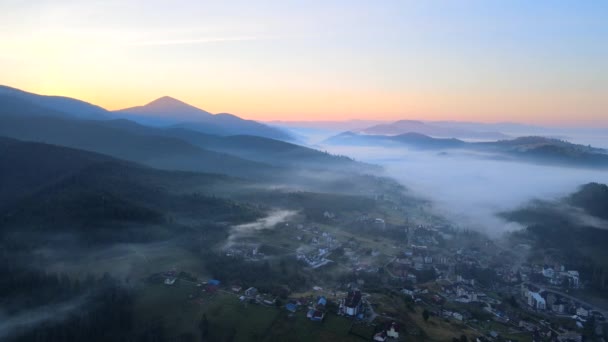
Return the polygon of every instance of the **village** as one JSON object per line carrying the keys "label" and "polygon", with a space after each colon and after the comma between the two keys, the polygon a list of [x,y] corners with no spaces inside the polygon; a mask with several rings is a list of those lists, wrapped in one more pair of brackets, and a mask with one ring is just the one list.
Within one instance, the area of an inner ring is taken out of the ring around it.
{"label": "village", "polygon": [[[227,296],[243,307],[260,306],[274,311],[286,320],[306,320],[322,328],[326,321],[339,322],[343,327],[339,332],[355,340],[394,341],[424,340],[428,337],[441,336],[445,338],[454,329],[453,339],[477,341],[582,341],[583,331],[590,331],[599,338],[604,338],[605,312],[567,293],[584,288],[586,281],[577,271],[558,264],[530,264],[523,260],[516,262],[513,253],[531,248],[525,245],[515,246],[514,250],[508,250],[482,235],[456,229],[443,225],[391,225],[372,215],[360,215],[346,222],[340,220],[336,214],[324,212],[325,223],[311,223],[301,219],[280,223],[260,240],[252,242],[251,237],[231,245],[222,252],[227,256],[252,263],[288,258],[296,259],[304,271],[319,283],[304,291],[267,292],[246,284],[233,284],[214,279],[203,281],[172,271],[163,273],[163,285],[169,290],[183,282],[191,282],[195,290],[187,299],[197,302],[213,301],[215,295]],[[342,274],[331,282],[325,274]],[[345,224],[356,228],[349,230],[336,228]]]}

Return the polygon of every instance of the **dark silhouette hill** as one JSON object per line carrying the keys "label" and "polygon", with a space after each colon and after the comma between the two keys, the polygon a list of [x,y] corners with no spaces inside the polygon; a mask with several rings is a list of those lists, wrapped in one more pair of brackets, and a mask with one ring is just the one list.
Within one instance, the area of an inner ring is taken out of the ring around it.
{"label": "dark silhouette hill", "polygon": [[0,95],[2,98],[2,106],[0,106],[2,112],[18,112],[23,115],[28,114],[22,111],[19,111],[19,107],[13,107],[22,105],[16,100],[12,105],[8,105],[7,98],[11,98],[25,101],[42,108],[46,109],[47,115],[86,119],[106,119],[111,117],[110,113],[106,110],[98,106],[79,100],[67,97],[59,96],[47,96],[30,93],[18,89],[0,85]]}
{"label": "dark silhouette hill", "polygon": [[111,222],[119,227],[124,223],[161,224],[171,216],[196,218],[200,220],[247,220],[257,217],[251,210],[226,199],[210,197],[206,194],[223,191],[229,192],[231,187],[240,187],[245,182],[219,175],[158,170],[96,153],[46,144],[20,141],[0,137],[0,164],[4,166],[0,172],[0,219],[5,227],[62,227],[57,229],[100,227]]}
{"label": "dark silhouette hill", "polygon": [[[179,170],[219,173],[244,177],[259,178],[276,171],[272,166],[243,159],[223,153],[206,150],[179,139],[171,137],[138,134],[134,134],[124,129],[110,127],[97,121],[68,119],[49,116],[42,116],[44,112],[40,116],[0,115],[0,135],[17,139],[54,144],[96,152],[132,161],[159,168]],[[21,108],[25,107],[28,103],[22,103]],[[33,106],[31,112],[39,107]]]}
{"label": "dark silhouette hill", "polygon": [[234,115],[225,113],[213,114],[168,96],[164,96],[145,105],[120,110],[113,112],[116,116],[144,123],[177,127],[190,129],[205,133],[219,135],[226,135],[243,134],[254,135],[283,140],[291,140],[290,134],[280,129],[268,126],[252,120],[246,120]]}

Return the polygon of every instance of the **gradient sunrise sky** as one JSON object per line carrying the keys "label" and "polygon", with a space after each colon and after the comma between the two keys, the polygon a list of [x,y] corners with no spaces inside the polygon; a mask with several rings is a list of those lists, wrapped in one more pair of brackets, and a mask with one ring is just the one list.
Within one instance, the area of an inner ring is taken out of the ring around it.
{"label": "gradient sunrise sky", "polygon": [[261,1],[47,0],[0,0],[0,83],[33,92],[75,97],[112,109],[141,105],[163,95],[170,95],[211,112],[230,112],[246,118],[261,120],[419,119],[434,120],[514,121],[549,124],[608,125],[608,1],[479,0],[411,1]]}

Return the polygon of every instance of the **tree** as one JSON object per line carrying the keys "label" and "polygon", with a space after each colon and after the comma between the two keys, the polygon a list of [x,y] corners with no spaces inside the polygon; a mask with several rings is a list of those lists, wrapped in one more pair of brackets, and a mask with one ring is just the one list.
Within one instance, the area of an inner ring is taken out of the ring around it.
{"label": "tree", "polygon": [[207,340],[209,332],[209,323],[205,313],[202,317],[202,318],[199,324],[199,327],[201,331],[201,341],[203,341],[203,342]]}
{"label": "tree", "polygon": [[461,334],[460,341],[461,342],[468,342],[468,340],[467,336],[463,334],[462,336]]}
{"label": "tree", "polygon": [[512,307],[517,308],[519,307],[519,305],[516,300],[514,296],[512,294],[508,300],[508,302]]}
{"label": "tree", "polygon": [[429,311],[425,309],[422,313],[423,319],[426,321],[424,322],[428,321],[428,320],[430,316],[430,315]]}

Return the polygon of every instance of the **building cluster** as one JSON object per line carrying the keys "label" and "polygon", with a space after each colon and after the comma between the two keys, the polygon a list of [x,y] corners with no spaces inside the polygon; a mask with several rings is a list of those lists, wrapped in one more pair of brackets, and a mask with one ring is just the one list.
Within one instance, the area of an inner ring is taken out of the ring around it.
{"label": "building cluster", "polygon": [[326,297],[322,296],[320,296],[317,300],[310,305],[307,314],[307,318],[313,321],[322,321],[324,318],[326,313],[327,301]]}
{"label": "building cluster", "polygon": [[373,340],[379,342],[384,342],[388,340],[389,339],[399,339],[399,333],[400,329],[399,325],[395,322],[389,322],[391,323],[386,323],[378,332],[374,334]]}
{"label": "building cluster", "polygon": [[538,311],[543,311],[559,315],[572,316],[582,322],[583,322],[591,316],[596,314],[592,308],[568,296],[553,291],[549,289],[545,289],[529,284],[525,283],[521,285],[521,296],[525,303],[531,308]]}

